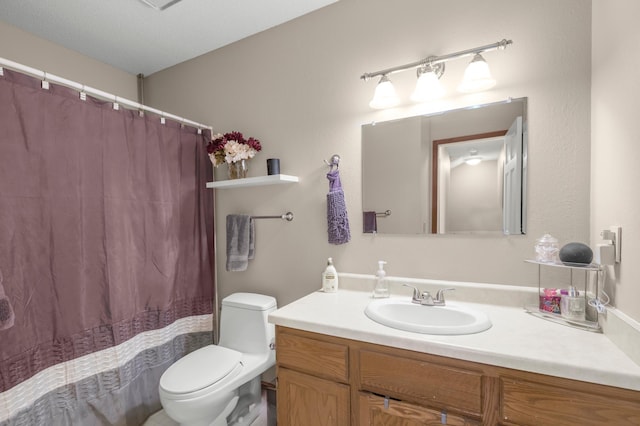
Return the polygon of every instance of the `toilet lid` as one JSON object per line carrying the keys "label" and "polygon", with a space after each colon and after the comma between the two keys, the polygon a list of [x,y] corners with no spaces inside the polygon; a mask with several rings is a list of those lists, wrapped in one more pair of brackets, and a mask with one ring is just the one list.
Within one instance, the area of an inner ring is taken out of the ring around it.
{"label": "toilet lid", "polygon": [[171,393],[178,394],[194,392],[209,386],[221,380],[231,372],[240,364],[242,353],[231,349],[214,345],[210,345],[199,349],[183,357],[167,369],[160,379],[160,386],[166,391]]}

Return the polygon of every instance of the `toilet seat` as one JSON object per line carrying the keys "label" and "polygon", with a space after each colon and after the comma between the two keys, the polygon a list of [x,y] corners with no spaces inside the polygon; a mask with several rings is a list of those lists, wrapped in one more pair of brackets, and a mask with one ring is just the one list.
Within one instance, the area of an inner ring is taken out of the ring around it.
{"label": "toilet seat", "polygon": [[212,387],[221,384],[234,377],[239,373],[242,367],[242,353],[228,348],[214,345],[210,345],[192,352],[179,360],[167,369],[160,379],[160,387],[165,393],[170,394],[177,398],[193,394],[206,389],[210,391]]}

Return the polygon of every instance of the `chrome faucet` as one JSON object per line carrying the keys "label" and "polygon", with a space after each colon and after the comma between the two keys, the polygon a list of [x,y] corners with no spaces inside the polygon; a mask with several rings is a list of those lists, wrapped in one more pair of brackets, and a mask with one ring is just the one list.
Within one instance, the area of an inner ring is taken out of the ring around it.
{"label": "chrome faucet", "polygon": [[452,291],[456,288],[446,288],[438,290],[436,294],[435,300],[432,295],[427,291],[421,292],[417,287],[407,284],[402,285],[413,289],[412,302],[417,304],[429,306],[445,306],[444,291]]}

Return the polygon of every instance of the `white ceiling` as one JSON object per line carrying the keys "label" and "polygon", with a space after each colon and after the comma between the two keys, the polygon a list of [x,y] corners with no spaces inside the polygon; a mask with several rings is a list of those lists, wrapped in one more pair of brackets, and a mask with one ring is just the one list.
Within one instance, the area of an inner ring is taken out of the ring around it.
{"label": "white ceiling", "polygon": [[[140,0],[0,0],[0,19],[9,24],[133,74],[148,75],[288,21],[337,1],[333,0],[182,0],[162,11],[151,8]],[[157,4],[167,3],[167,0],[149,0]]]}
{"label": "white ceiling", "polygon": [[476,155],[480,157],[484,160],[497,160],[504,149],[505,143],[505,137],[494,137],[447,144],[440,146],[448,153],[451,163],[451,167],[452,169],[463,163],[471,154],[472,149],[476,151]]}

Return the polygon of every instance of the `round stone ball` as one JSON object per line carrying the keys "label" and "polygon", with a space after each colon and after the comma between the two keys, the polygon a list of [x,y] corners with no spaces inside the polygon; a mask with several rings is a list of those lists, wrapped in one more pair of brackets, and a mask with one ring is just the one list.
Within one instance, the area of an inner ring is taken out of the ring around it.
{"label": "round stone ball", "polygon": [[573,242],[565,245],[560,249],[559,256],[560,260],[565,264],[590,264],[593,258],[593,253],[590,247],[585,244],[577,242]]}

